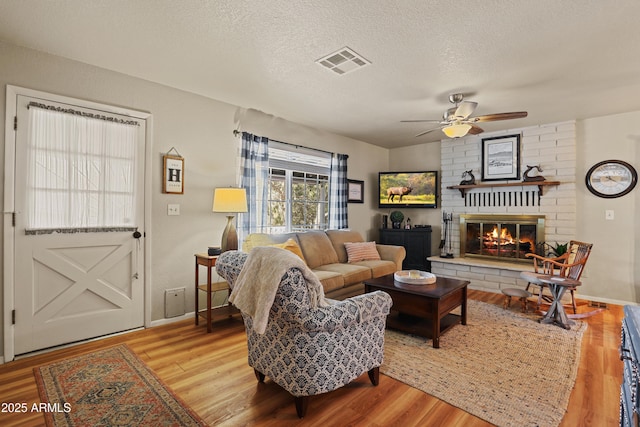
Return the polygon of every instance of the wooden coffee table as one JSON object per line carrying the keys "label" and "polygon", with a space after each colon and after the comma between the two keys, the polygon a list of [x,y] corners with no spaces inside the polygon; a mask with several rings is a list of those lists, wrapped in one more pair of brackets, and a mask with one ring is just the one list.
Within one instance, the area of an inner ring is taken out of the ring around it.
{"label": "wooden coffee table", "polygon": [[[412,334],[423,336],[432,339],[434,348],[439,348],[439,337],[450,328],[459,323],[466,326],[467,320],[467,285],[471,282],[462,280],[441,277],[437,277],[435,284],[427,285],[413,285],[400,282],[394,280],[394,274],[364,281],[366,293],[378,290],[386,292],[392,297],[393,302],[392,311],[387,320],[388,327]],[[461,307],[461,315],[455,315],[450,312],[457,307]]]}

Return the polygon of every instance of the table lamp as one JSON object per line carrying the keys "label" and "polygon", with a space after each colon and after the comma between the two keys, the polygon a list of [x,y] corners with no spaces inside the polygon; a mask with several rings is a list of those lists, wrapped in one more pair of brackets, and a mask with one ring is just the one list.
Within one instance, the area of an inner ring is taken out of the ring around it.
{"label": "table lamp", "polygon": [[[225,188],[215,188],[214,193],[212,212],[234,213],[248,212],[246,194],[246,190],[242,188],[236,188],[229,187]],[[228,222],[222,236],[221,247],[222,252],[238,249],[238,239],[236,230],[233,221],[235,215],[227,215]]]}

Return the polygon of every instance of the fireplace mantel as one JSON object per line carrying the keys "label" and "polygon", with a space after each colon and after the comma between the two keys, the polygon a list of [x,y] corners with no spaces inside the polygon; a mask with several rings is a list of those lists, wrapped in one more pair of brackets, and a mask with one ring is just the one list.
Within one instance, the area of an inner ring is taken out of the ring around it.
{"label": "fireplace mantel", "polygon": [[539,191],[542,196],[543,192],[543,188],[546,186],[556,186],[561,183],[558,181],[524,181],[520,182],[515,182],[499,183],[487,184],[489,183],[466,185],[456,185],[446,187],[449,189],[457,189],[461,192],[461,197],[464,198],[467,190],[481,188],[505,187],[528,186],[537,186]]}

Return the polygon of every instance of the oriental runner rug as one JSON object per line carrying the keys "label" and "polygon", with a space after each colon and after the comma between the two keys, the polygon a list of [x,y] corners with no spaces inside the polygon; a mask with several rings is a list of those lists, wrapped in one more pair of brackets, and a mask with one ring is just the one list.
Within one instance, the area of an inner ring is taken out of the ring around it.
{"label": "oriental runner rug", "polygon": [[34,371],[42,404],[46,406],[45,419],[48,426],[193,426],[202,426],[207,425],[167,387],[126,344],[116,346],[35,368]]}
{"label": "oriental runner rug", "polygon": [[381,372],[500,427],[545,426],[558,426],[563,418],[576,377],[580,358],[581,342],[587,323],[577,321],[569,331],[553,325],[538,323],[539,315],[518,313],[478,301],[468,300],[467,325],[456,325],[440,337],[440,349],[434,349],[430,340],[387,329],[385,336],[385,355]]}

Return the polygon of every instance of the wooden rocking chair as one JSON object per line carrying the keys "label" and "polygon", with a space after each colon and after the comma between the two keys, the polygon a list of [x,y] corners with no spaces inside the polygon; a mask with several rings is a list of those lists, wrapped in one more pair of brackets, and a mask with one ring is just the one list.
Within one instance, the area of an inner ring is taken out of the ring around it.
{"label": "wooden rocking chair", "polygon": [[[589,257],[593,244],[572,240],[569,243],[567,252],[559,257],[552,258],[548,258],[535,254],[527,254],[526,257],[533,258],[534,272],[522,272],[519,276],[528,282],[526,289],[528,291],[531,286],[538,286],[538,301],[537,305],[539,310],[543,298],[548,302],[552,301],[545,295],[543,295],[544,288],[549,286],[540,280],[541,276],[555,275],[568,278],[579,281],[585,265]],[[577,309],[574,295],[576,287],[569,288],[574,315],[577,314]]]}

